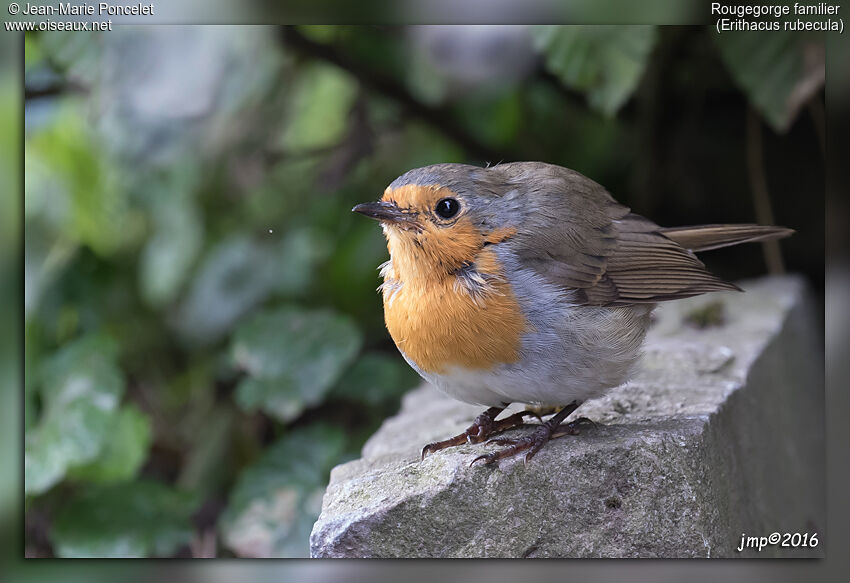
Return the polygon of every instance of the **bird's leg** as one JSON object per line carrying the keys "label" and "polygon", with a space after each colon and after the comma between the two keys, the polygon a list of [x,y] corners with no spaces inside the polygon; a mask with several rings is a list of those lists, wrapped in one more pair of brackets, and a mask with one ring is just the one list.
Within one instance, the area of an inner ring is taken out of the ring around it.
{"label": "bird's leg", "polygon": [[538,418],[549,415],[552,415],[558,412],[559,408],[557,406],[541,405],[527,405],[526,410],[531,412],[535,414]]}
{"label": "bird's leg", "polygon": [[423,459],[428,454],[450,447],[460,445],[464,443],[480,443],[490,436],[524,424],[523,423],[524,417],[529,415],[538,417],[535,412],[527,411],[519,412],[497,421],[496,418],[507,406],[500,407],[491,407],[476,417],[472,425],[463,432],[449,439],[428,444],[422,449],[421,458]]}
{"label": "bird's leg", "polygon": [[579,432],[578,428],[583,424],[594,423],[590,420],[583,417],[568,423],[561,422],[579,407],[578,403],[574,401],[562,409],[547,421],[540,424],[533,433],[517,439],[498,438],[489,440],[487,442],[509,446],[495,452],[479,456],[472,461],[471,466],[480,460],[489,465],[507,457],[511,457],[527,450],[525,457],[526,463],[551,439],[565,435],[574,435]]}
{"label": "bird's leg", "polygon": [[586,417],[580,417],[568,423],[563,423],[553,430],[550,439],[554,439],[566,435],[577,435],[580,433],[579,428],[583,425],[588,425],[593,427],[597,427],[597,423]]}

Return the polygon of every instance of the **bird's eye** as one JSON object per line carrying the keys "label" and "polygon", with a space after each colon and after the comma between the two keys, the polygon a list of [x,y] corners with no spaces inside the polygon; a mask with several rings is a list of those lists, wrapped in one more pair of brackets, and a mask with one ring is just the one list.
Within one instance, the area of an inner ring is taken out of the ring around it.
{"label": "bird's eye", "polygon": [[460,211],[460,204],[455,198],[444,198],[437,202],[435,209],[435,213],[440,217],[444,219],[449,219],[455,216]]}

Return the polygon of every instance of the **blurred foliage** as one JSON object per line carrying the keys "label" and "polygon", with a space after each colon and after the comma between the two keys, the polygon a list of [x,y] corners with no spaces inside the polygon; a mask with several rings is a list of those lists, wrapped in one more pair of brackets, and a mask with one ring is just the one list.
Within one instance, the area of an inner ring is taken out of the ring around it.
{"label": "blurred foliage", "polygon": [[[309,26],[286,29],[267,27],[124,27],[107,35],[33,34],[26,37],[25,218],[25,466],[28,556],[304,556],[331,467],[353,457],[417,379],[390,342],[383,326],[376,268],[387,256],[378,226],[348,211],[355,203],[376,199],[391,180],[410,168],[438,162],[496,163],[502,160],[538,159],[575,168],[609,187],[619,199],[664,224],[753,220],[741,148],[744,113],[751,102],[777,132],[767,139],[777,220],[819,232],[822,209],[797,205],[799,190],[816,188],[821,168],[813,123],[801,112],[820,99],[812,43],[763,34],[758,48],[731,34],[718,37],[705,28],[617,27],[487,27],[471,30]],[[729,258],[722,273],[730,278],[758,274],[758,248]],[[801,243],[788,266],[817,273],[822,242]]]}
{"label": "blurred foliage", "polygon": [[[28,376],[28,380],[35,376],[40,377],[41,390],[37,394],[41,403],[38,423],[28,428],[25,455],[25,490],[28,495],[42,493],[64,478],[68,470],[86,464],[95,464],[94,474],[98,474],[97,466],[110,472],[109,463],[123,463],[106,447],[116,430],[119,417],[119,404],[125,388],[123,376],[116,362],[117,346],[112,342],[96,337],[85,337],[64,347],[43,362],[37,374]],[[34,397],[26,400],[27,407],[34,407]],[[26,416],[29,420],[35,415],[29,412]],[[121,447],[117,442],[112,442],[113,447]]]}
{"label": "blurred foliage", "polygon": [[825,78],[823,41],[819,37],[787,31],[780,31],[770,35],[751,35],[735,31],[715,38],[722,58],[736,82],[744,89],[754,106],[760,111],[776,131],[786,131],[802,107],[822,88]]}
{"label": "blurred foliage", "polygon": [[228,546],[241,556],[252,557],[287,556],[305,556],[309,554],[308,541],[311,530],[319,511],[328,473],[345,452],[344,435],[338,428],[316,422],[309,427],[296,430],[268,446],[261,458],[242,472],[231,494],[229,507],[222,517],[223,534]]}
{"label": "blurred foliage", "polygon": [[232,351],[234,362],[248,374],[240,383],[236,390],[236,400],[245,411],[252,411],[258,407],[271,416],[285,423],[294,420],[308,407],[320,403],[331,386],[338,380],[357,353],[362,342],[360,332],[351,318],[326,311],[309,311],[296,307],[285,307],[272,312],[259,312],[238,327],[233,338]]}
{"label": "blurred foliage", "polygon": [[79,492],[57,517],[53,537],[58,555],[71,558],[90,557],[120,558],[124,557],[167,556],[192,540],[193,530],[190,519],[199,503],[191,493],[177,492],[160,482],[141,481],[107,486],[91,486]]}
{"label": "blurred foliage", "polygon": [[539,27],[535,31],[535,40],[545,56],[546,65],[565,85],[585,93],[590,106],[608,115],[616,112],[633,93],[642,75],[656,40],[656,26],[606,26],[602,27],[566,26],[552,26]]}

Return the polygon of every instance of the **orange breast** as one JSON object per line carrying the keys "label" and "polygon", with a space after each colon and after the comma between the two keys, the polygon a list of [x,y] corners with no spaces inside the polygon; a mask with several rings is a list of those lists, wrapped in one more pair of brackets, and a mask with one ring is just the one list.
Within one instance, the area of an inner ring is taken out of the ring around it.
{"label": "orange breast", "polygon": [[[397,346],[425,372],[442,373],[450,366],[455,365],[470,369],[489,369],[498,364],[518,361],[521,338],[527,324],[509,284],[503,278],[494,282],[492,292],[476,301],[462,287],[456,284],[454,275],[447,274],[440,277],[426,277],[408,278],[396,291],[390,286],[384,290],[384,305],[386,325]],[[485,248],[478,254],[476,266],[480,272],[501,276],[501,267],[494,252]]]}

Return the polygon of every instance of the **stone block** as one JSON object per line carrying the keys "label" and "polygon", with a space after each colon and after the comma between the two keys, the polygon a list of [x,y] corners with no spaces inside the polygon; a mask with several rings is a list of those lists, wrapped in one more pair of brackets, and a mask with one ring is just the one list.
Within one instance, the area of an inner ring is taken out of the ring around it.
{"label": "stone block", "polygon": [[418,459],[423,444],[462,432],[483,408],[457,402],[427,385],[409,392],[398,415],[388,419],[364,447],[361,458],[334,468],[310,541],[313,557],[749,557],[822,556],[823,543],[814,548],[768,547],[738,551],[742,536],[768,536],[772,533],[817,533],[822,543],[825,514],[822,341],[812,301],[801,278],[786,276],[742,282],[747,293],[719,293],[664,304],[658,309],[645,346],[641,372],[627,384],[583,405],[574,415],[590,417],[600,425],[552,441],[526,465],[520,457],[495,467],[469,466],[472,459],[498,445],[467,444]]}

